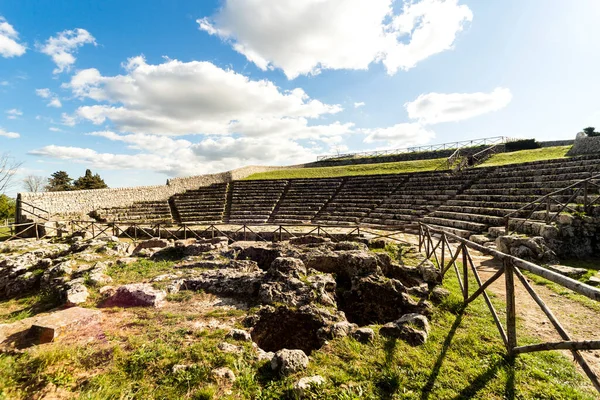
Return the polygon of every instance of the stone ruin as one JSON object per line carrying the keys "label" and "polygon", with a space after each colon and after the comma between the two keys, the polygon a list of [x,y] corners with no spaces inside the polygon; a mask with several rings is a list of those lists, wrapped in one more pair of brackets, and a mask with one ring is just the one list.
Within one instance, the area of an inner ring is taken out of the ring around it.
{"label": "stone ruin", "polygon": [[[44,290],[56,293],[67,308],[79,305],[88,301],[90,285],[98,288],[102,298],[98,307],[161,307],[168,295],[184,290],[201,291],[243,302],[252,308],[243,322],[248,331],[235,330],[230,333],[235,338],[254,341],[261,357],[270,359],[274,369],[284,374],[305,363],[299,353],[305,356],[320,348],[330,339],[350,335],[362,342],[373,340],[374,332],[368,325],[383,325],[380,334],[404,340],[415,346],[426,342],[429,329],[428,317],[432,311],[430,300],[439,301],[448,293],[437,285],[441,279],[438,270],[412,246],[404,246],[399,262],[394,261],[386,252],[370,252],[369,247],[382,247],[385,243],[382,239],[362,242],[334,242],[329,239],[315,236],[305,236],[278,243],[254,242],[230,242],[225,238],[176,240],[152,239],[134,245],[121,242],[115,237],[85,240],[78,236],[59,242],[21,240],[2,244],[4,252],[0,253],[0,299],[7,299],[26,292]],[[111,262],[125,265],[141,258],[178,260],[170,273],[153,278],[151,282],[140,282],[114,287],[106,272]],[[24,337],[38,336],[37,342],[52,341],[61,330],[80,325],[74,313],[64,325],[54,321],[51,328],[44,328],[44,321],[36,321]],[[0,346],[7,346],[7,335],[0,325]],[[81,321],[98,321],[97,315],[86,315]],[[114,261],[97,261],[101,255],[113,257]],[[406,265],[404,259],[417,260],[417,265]],[[152,282],[162,282],[164,289],[154,288]],[[14,255],[7,252],[18,248],[22,252]]]}

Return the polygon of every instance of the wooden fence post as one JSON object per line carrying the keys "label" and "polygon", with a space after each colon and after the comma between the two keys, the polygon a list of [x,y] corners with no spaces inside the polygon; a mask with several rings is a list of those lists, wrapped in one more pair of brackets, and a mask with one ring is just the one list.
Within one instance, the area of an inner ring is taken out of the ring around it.
{"label": "wooden fence post", "polygon": [[584,212],[586,212],[586,213],[590,211],[588,205],[588,181],[586,180],[584,184]]}
{"label": "wooden fence post", "polygon": [[517,345],[516,326],[515,290],[514,279],[514,267],[510,259],[504,259],[505,274],[506,296],[506,303],[507,333],[508,350],[509,356],[514,356],[514,349]]}
{"label": "wooden fence post", "polygon": [[463,272],[463,287],[464,291],[463,296],[465,303],[466,303],[469,297],[468,286],[468,260],[467,251],[468,251],[466,246],[463,242],[462,246]]}
{"label": "wooden fence post", "polygon": [[441,252],[441,265],[438,266],[442,272],[445,270],[445,233],[442,233],[441,236],[441,247],[442,245]]}

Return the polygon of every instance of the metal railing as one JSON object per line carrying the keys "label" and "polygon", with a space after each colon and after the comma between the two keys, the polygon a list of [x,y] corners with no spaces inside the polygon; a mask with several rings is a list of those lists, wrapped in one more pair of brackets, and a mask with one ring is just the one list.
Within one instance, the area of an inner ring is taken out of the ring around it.
{"label": "metal railing", "polygon": [[[596,288],[554,272],[535,264],[475,243],[445,231],[419,223],[419,251],[425,251],[426,260],[432,259],[436,261],[442,280],[449,269],[454,268],[463,297],[463,307],[467,306],[481,295],[485,301],[510,357],[529,352],[565,349],[570,351],[598,392],[600,392],[600,380],[579,351],[584,350],[600,350],[600,340],[573,340],[525,277],[521,270],[537,275],[596,301],[600,301],[600,289]],[[562,341],[519,346],[517,338],[516,323],[515,276],[544,313],[560,336]],[[487,281],[483,282],[468,250],[475,250],[502,261],[503,265]],[[494,306],[486,291],[492,283],[499,279],[503,274],[505,278],[506,306],[506,328],[504,327]],[[470,272],[478,286],[474,291],[470,289]],[[458,244],[454,250],[451,246],[450,240]]]}
{"label": "metal railing", "polygon": [[446,162],[441,164],[438,170],[444,168],[455,172],[459,172],[466,168],[475,166],[483,162],[498,152],[500,148],[498,144],[494,144],[474,154],[464,154],[464,148],[459,148],[451,155],[447,158]]}
{"label": "metal railing", "polygon": [[333,155],[325,155],[317,156],[317,161],[346,158],[371,157],[419,152],[445,150],[486,145],[502,144],[514,140],[513,138],[502,136],[493,137],[445,143],[395,149],[373,151],[341,154]]}
{"label": "metal railing", "polygon": [[[600,174],[596,174],[588,178],[581,180],[563,188],[542,196],[520,208],[505,215],[505,233],[517,232],[529,221],[535,220],[544,222],[548,224],[555,221],[562,212],[567,210],[576,213],[588,213],[594,205],[599,204],[600,200],[600,185],[593,180],[600,180]],[[518,220],[511,231],[510,222],[511,218]],[[528,211],[530,212],[524,217],[518,217]]]}

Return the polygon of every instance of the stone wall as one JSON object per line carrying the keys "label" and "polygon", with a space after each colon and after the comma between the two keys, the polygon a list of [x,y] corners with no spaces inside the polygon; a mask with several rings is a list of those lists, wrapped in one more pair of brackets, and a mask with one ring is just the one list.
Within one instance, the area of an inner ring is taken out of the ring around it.
{"label": "stone wall", "polygon": [[[171,179],[164,185],[117,188],[60,192],[28,193],[19,193],[17,197],[17,221],[22,222],[26,218],[32,218],[28,211],[34,206],[46,211],[55,219],[80,218],[88,219],[88,212],[101,208],[128,206],[136,202],[145,201],[158,201],[167,200],[173,195],[187,190],[218,183],[222,183],[242,179],[254,173],[286,168],[282,167],[250,166],[221,173]],[[44,214],[37,210],[35,214]]]}
{"label": "stone wall", "polygon": [[600,137],[587,137],[585,134],[579,133],[576,138],[573,146],[566,155],[569,156],[574,156],[585,155],[589,154],[600,153]]}
{"label": "stone wall", "polygon": [[542,148],[551,147],[564,146],[573,145],[575,141],[572,139],[570,140],[563,140],[547,141],[543,141],[539,142],[539,143]]}

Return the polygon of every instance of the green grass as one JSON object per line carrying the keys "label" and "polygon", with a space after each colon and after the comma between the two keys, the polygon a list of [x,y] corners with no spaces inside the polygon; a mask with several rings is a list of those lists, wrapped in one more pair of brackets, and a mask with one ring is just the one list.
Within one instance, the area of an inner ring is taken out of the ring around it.
{"label": "green grass", "polygon": [[9,323],[21,320],[49,310],[58,306],[61,304],[59,298],[55,293],[49,292],[39,292],[34,294],[30,294],[8,300],[0,301],[0,324],[5,323]]}
{"label": "green grass", "polygon": [[416,172],[436,170],[446,159],[444,158],[398,162],[370,164],[353,165],[329,167],[307,168],[295,168],[252,174],[244,180],[284,179],[301,178],[319,178],[349,176],[365,175],[391,174]]}
{"label": "green grass", "polygon": [[108,268],[107,273],[113,280],[115,284],[122,284],[142,282],[163,274],[172,272],[174,263],[173,261],[154,261],[146,259],[142,259],[133,263],[125,265],[119,265],[115,263]]}
{"label": "green grass", "polygon": [[[458,284],[451,270],[444,284],[452,295],[434,310],[431,320],[431,333],[425,346],[412,347],[399,340],[389,340],[378,335],[372,344],[361,344],[350,338],[332,339],[327,346],[312,353],[308,370],[283,379],[274,377],[267,362],[257,362],[250,343],[234,342],[243,348],[242,354],[230,354],[219,351],[217,345],[226,340],[226,330],[193,329],[191,323],[204,318],[215,318],[224,322],[235,318],[238,322],[245,312],[238,310],[217,310],[205,313],[190,305],[204,295],[185,293],[170,298],[179,305],[171,310],[136,308],[128,309],[128,316],[109,331],[104,331],[104,340],[78,345],[53,344],[32,348],[21,354],[0,354],[0,398],[27,398],[51,384],[79,398],[88,399],[124,398],[201,399],[277,399],[292,398],[291,386],[301,377],[319,374],[326,378],[326,385],[310,392],[307,398],[322,399],[591,399],[596,397],[586,379],[578,373],[569,359],[558,352],[544,352],[523,355],[513,360],[506,357],[505,349],[483,299],[478,299],[463,310]],[[221,386],[211,377],[211,370],[224,366],[232,369],[238,379],[230,388]],[[147,277],[163,269],[164,264],[145,262],[128,266],[138,275]],[[519,328],[519,345],[536,342]],[[388,245],[385,250],[397,259],[402,251],[400,246]],[[503,303],[492,295],[492,299],[503,319]],[[177,364],[191,365],[187,369],[175,373],[172,367]],[[114,278],[128,280],[134,276],[121,273]],[[119,310],[104,310],[108,317]],[[407,263],[411,254],[401,254]]]}
{"label": "green grass", "polygon": [[[381,163],[309,168],[291,168],[253,174],[244,179],[248,180],[283,179],[306,178],[323,178],[349,176],[406,173],[429,171],[435,170],[446,161],[446,158],[438,158],[437,159],[395,162]],[[496,154],[479,166],[496,166],[516,163],[520,163],[560,158],[564,158],[571,146],[560,146],[537,149],[519,151],[508,153]]]}
{"label": "green grass", "polygon": [[490,166],[497,166],[516,163],[523,163],[527,162],[547,160],[551,159],[564,158],[571,146],[558,146],[556,147],[551,147],[528,150],[524,150],[507,153],[501,153],[494,155],[483,163],[479,165],[479,167]]}

